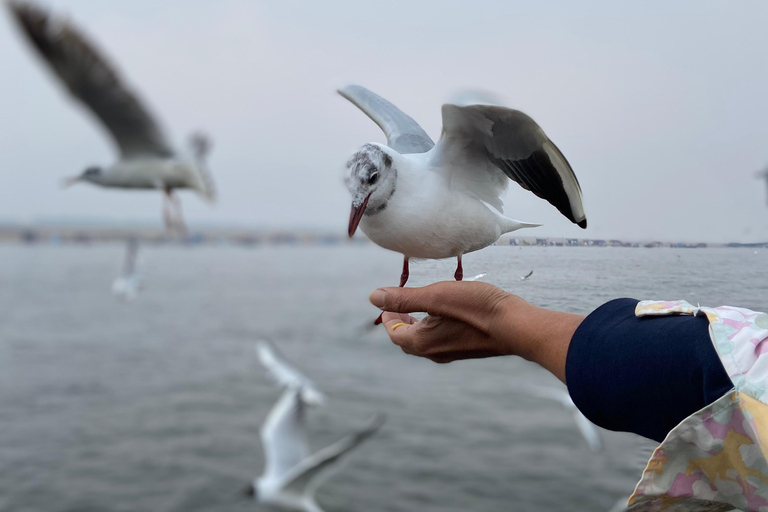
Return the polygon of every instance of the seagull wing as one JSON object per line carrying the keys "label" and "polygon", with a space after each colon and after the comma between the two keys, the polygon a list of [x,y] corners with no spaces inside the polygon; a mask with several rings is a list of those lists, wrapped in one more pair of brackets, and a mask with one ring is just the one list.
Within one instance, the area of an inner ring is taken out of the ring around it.
{"label": "seagull wing", "polygon": [[387,137],[387,145],[396,151],[402,154],[424,153],[432,149],[435,144],[423,129],[411,118],[388,101],[367,89],[357,85],[351,85],[338,90],[338,93],[354,104],[381,128]]}
{"label": "seagull wing", "polygon": [[532,275],[534,271],[533,270],[524,276],[521,276],[521,279],[524,280],[525,280],[529,279]]}
{"label": "seagull wing", "polygon": [[602,448],[602,440],[598,431],[593,423],[584,416],[574,403],[568,392],[559,388],[529,385],[524,388],[534,395],[559,402],[563,407],[572,412],[577,427],[592,451],[600,451]]}
{"label": "seagull wing", "polygon": [[127,278],[134,275],[136,271],[136,267],[139,245],[137,239],[131,238],[127,243],[124,264],[123,275]]}
{"label": "seagull wing", "polygon": [[592,422],[590,421],[574,406],[573,413],[574,419],[579,430],[583,437],[586,441],[593,452],[601,451],[603,447],[602,438]]}
{"label": "seagull wing", "polygon": [[256,351],[260,362],[268,371],[271,377],[281,386],[288,388],[295,388],[300,390],[302,400],[309,404],[322,404],[325,400],[324,394],[318,390],[314,383],[291,365],[282,357],[272,343],[262,339],[256,345]]}
{"label": "seagull wing", "polygon": [[52,18],[47,12],[31,3],[17,0],[9,2],[10,10],[25,35],[74,97],[91,110],[109,131],[124,158],[148,156],[171,157],[173,153],[158,125],[133,92],[125,86],[122,79],[109,63],[78,29],[65,20]]}
{"label": "seagull wing", "polygon": [[[519,111],[498,106],[484,105],[461,106],[447,104],[442,106],[443,134],[434,151],[439,168],[450,169],[452,182],[456,180],[479,198],[499,208],[501,203],[498,197],[505,189],[508,178],[555,206],[564,216],[581,227],[586,228],[586,218],[582,202],[581,188],[571,167],[564,156],[533,119]],[[476,165],[450,165],[451,162],[472,162]],[[479,176],[478,169],[487,168],[487,175]]]}
{"label": "seagull wing", "polygon": [[284,490],[303,495],[311,494],[332,474],[334,469],[338,469],[341,459],[380,429],[386,419],[383,414],[378,414],[370,421],[366,427],[319,451],[304,461],[292,471],[285,481]]}
{"label": "seagull wing", "polygon": [[281,480],[294,468],[308,457],[310,453],[305,424],[305,405],[300,396],[300,390],[295,388],[288,388],[271,410],[261,428],[260,433],[265,455],[265,468],[263,478],[270,480]]}

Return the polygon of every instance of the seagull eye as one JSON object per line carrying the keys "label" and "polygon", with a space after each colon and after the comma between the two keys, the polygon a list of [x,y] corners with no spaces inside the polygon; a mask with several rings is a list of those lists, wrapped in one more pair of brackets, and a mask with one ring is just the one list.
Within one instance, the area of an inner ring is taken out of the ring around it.
{"label": "seagull eye", "polygon": [[378,180],[379,175],[378,172],[373,174],[368,178],[368,184],[371,185],[375,184]]}

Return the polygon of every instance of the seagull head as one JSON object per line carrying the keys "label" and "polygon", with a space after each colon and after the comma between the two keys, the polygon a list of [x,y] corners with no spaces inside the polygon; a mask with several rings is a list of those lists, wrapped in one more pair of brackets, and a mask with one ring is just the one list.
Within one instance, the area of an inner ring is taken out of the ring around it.
{"label": "seagull head", "polygon": [[100,183],[103,176],[103,169],[99,167],[95,166],[91,166],[81,173],[80,175],[64,179],[63,184],[65,187],[73,185],[81,181],[86,181],[94,183]]}
{"label": "seagull head", "polygon": [[373,215],[385,209],[389,198],[394,194],[397,174],[394,163],[398,155],[388,147],[379,144],[371,143],[365,145],[350,158],[346,165],[347,171],[345,182],[352,196],[352,205],[349,222],[348,235],[352,237],[364,215]]}

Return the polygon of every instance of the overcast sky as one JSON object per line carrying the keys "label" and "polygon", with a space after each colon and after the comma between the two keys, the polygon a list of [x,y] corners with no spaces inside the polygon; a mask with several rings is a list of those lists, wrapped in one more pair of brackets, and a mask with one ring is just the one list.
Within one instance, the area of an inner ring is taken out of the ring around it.
{"label": "overcast sky", "polygon": [[[387,98],[417,120],[435,140],[440,136],[440,105],[460,89],[477,88],[495,92],[508,105],[532,115],[568,158],[582,185],[589,230],[575,228],[551,206],[513,183],[504,199],[507,216],[546,224],[524,234],[640,239],[724,241],[768,240],[766,186],[753,175],[768,163],[768,3],[761,1],[523,2],[504,0],[486,2],[325,0],[321,2],[237,0],[61,0],[45,3],[68,15],[98,43],[158,117],[175,143],[184,144],[188,132],[201,127],[216,140],[210,163],[220,192],[220,202],[211,208],[189,192],[182,195],[188,222],[346,230],[350,200],[341,178],[344,161],[361,143],[385,140],[375,124],[334,92],[337,86],[358,82]],[[157,193],[113,191],[82,185],[61,191],[58,180],[94,164],[109,164],[115,156],[110,142],[88,113],[69,101],[3,13],[0,20],[0,178],[0,219],[25,221],[57,217],[156,222],[160,228],[160,197]]]}

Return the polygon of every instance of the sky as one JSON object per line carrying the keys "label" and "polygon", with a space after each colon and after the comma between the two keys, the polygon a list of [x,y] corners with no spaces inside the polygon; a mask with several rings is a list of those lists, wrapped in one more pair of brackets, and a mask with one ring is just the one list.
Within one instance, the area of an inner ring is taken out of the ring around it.
{"label": "sky", "polygon": [[[462,89],[479,89],[494,93],[508,106],[530,114],[568,158],[581,184],[589,229],[574,227],[550,205],[512,182],[504,198],[506,216],[545,224],[520,235],[720,242],[768,240],[767,185],[754,177],[768,162],[768,3],[757,1],[508,1],[325,0],[321,2],[237,0],[56,0],[43,3],[73,20],[95,41],[154,113],[175,145],[184,146],[188,133],[201,128],[215,140],[210,162],[219,192],[219,202],[211,207],[190,193],[181,194],[188,223],[346,232],[351,199],[342,181],[344,163],[357,147],[368,141],[386,142],[381,131],[334,90],[349,83],[361,84],[387,98],[419,122],[435,140],[441,130],[440,107]],[[116,158],[111,142],[93,118],[66,96],[11,23],[7,13],[0,13],[0,220],[22,222],[59,219],[161,223],[161,199],[158,193],[104,190],[84,184],[62,191],[59,180],[93,165],[108,165]]]}

